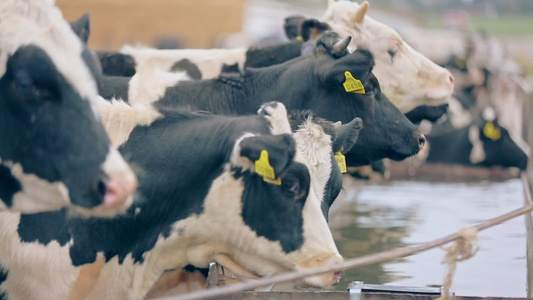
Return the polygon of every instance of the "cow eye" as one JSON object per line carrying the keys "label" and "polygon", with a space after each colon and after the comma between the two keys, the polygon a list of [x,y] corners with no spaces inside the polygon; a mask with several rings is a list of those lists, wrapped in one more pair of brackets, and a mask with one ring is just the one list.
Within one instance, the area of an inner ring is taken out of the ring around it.
{"label": "cow eye", "polygon": [[296,178],[285,178],[284,180],[283,178],[282,188],[284,193],[291,198],[296,198],[300,195],[301,191],[301,185],[298,179]]}
{"label": "cow eye", "polygon": [[389,54],[391,58],[391,62],[393,62],[393,60],[394,56],[398,53],[399,49],[399,45],[397,44],[396,43],[393,47],[388,50],[388,54]]}
{"label": "cow eye", "polygon": [[18,72],[15,76],[14,86],[18,93],[20,93],[24,98],[28,100],[39,101],[44,101],[48,100],[52,98],[52,93],[48,89],[41,87],[24,72]]}

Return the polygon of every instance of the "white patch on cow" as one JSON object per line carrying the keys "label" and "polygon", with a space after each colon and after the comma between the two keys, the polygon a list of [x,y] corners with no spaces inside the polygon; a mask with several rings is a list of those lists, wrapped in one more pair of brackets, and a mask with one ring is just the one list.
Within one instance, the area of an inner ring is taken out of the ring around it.
{"label": "white patch on cow", "polygon": [[241,142],[247,138],[254,137],[255,135],[256,134],[248,133],[244,133],[241,137],[237,139],[234,145],[234,148],[231,154],[230,161],[230,163],[234,166],[242,168],[243,172],[249,170],[253,171],[255,170],[255,166],[254,162],[247,158],[240,155],[241,151],[241,147],[240,146]]}
{"label": "white patch on cow", "polygon": [[284,104],[280,102],[268,102],[270,103],[263,104],[258,111],[258,114],[262,115],[269,121],[271,129],[271,133],[274,135],[285,134],[290,134],[292,133],[290,124],[288,119],[287,112],[286,108]]}
{"label": "white patch on cow", "polygon": [[9,212],[1,212],[0,217],[2,243],[0,243],[0,265],[9,272],[6,280],[0,286],[0,290],[6,290],[9,299],[40,299],[44,300],[67,299],[70,286],[78,275],[79,270],[72,265],[69,256],[69,252],[68,245],[60,246],[56,241],[52,241],[45,246],[36,242],[27,243],[21,242],[17,231],[20,218],[20,214]]}
{"label": "white patch on cow", "polygon": [[491,122],[495,120],[496,118],[496,114],[493,108],[489,107],[485,107],[482,112],[482,118],[486,121],[491,121]]}
{"label": "white patch on cow", "polygon": [[144,70],[136,73],[131,79],[129,83],[128,94],[128,102],[132,104],[149,104],[157,101],[163,97],[167,89],[176,85],[181,81],[186,81],[190,79],[185,72],[169,72],[156,69]]}
{"label": "white patch on cow", "polygon": [[97,107],[105,129],[110,139],[113,146],[118,147],[127,141],[134,128],[138,126],[148,126],[158,119],[164,116],[150,105],[135,105],[131,106],[121,100],[114,99],[110,101],[107,101],[101,97],[98,97],[97,102]]}
{"label": "white patch on cow", "polygon": [[13,55],[21,46],[30,45],[38,46],[50,57],[57,69],[83,98],[88,100],[96,113],[94,102],[98,93],[96,83],[82,57],[83,46],[79,38],[75,35],[70,26],[63,18],[59,9],[54,6],[54,1],[32,0],[1,0],[0,5],[0,77],[5,73],[8,56]]}
{"label": "white patch on cow", "polygon": [[[438,105],[446,103],[447,99],[453,92],[454,85],[450,72],[432,62],[409,46],[395,30],[366,16],[361,23],[353,22],[352,17],[361,7],[358,3],[346,1],[337,1],[328,7],[323,20],[331,26],[332,30],[338,33],[341,38],[352,36],[352,40],[350,44],[350,49],[361,48],[368,49],[374,56],[376,65],[373,72],[380,82],[381,89],[394,104],[404,113],[409,111],[420,105]],[[397,46],[397,52],[392,59],[388,52]]]}
{"label": "white patch on cow", "polygon": [[21,190],[13,195],[12,202],[12,206],[8,209],[16,212],[29,213],[33,213],[60,209],[63,207],[71,205],[68,188],[61,182],[50,182],[40,178],[33,174],[25,173],[21,165],[17,163],[13,164],[9,162],[3,162],[2,164],[10,169],[13,176],[18,180],[21,185]]}
{"label": "white patch on cow", "polygon": [[156,69],[169,72],[174,64],[182,60],[186,59],[197,66],[202,75],[202,79],[211,79],[219,76],[224,65],[232,65],[237,64],[240,71],[243,72],[246,59],[246,48],[230,49],[165,49],[165,50],[142,47],[138,47],[124,46],[120,52],[132,56],[135,61],[137,73],[149,72]]}
{"label": "white patch on cow", "polygon": [[464,109],[460,102],[454,97],[450,97],[449,101],[448,114],[449,119],[452,126],[457,129],[459,128],[463,128],[467,126],[472,123],[472,115],[469,111]]}
{"label": "white patch on cow", "polygon": [[486,159],[486,155],[483,147],[483,143],[480,139],[479,134],[479,129],[477,126],[473,125],[469,127],[469,129],[468,136],[469,140],[473,146],[470,154],[469,159],[472,164],[476,164],[481,162]]}
{"label": "white patch on cow", "polygon": [[294,132],[293,136],[296,142],[298,152],[302,154],[305,157],[310,174],[312,178],[311,181],[317,194],[318,199],[323,200],[326,186],[331,175],[332,167],[331,163],[332,145],[331,136],[327,135],[321,126],[312,122],[312,118],[308,118],[305,122],[300,125],[298,129]]}

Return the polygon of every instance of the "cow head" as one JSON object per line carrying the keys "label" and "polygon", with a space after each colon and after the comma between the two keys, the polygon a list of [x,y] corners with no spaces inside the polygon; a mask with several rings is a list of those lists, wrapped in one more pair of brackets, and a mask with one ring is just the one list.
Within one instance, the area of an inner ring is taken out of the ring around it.
{"label": "cow head", "polygon": [[60,11],[47,1],[7,1],[0,3],[0,175],[0,207],[28,213],[56,209],[74,204],[78,212],[85,212],[89,209],[96,214],[111,214],[128,206],[131,202],[131,195],[136,187],[136,177],[117,151],[112,148],[95,111],[94,104],[97,94],[95,79],[98,71],[87,63],[87,50],[63,19]]}
{"label": "cow head", "polygon": [[348,1],[331,1],[323,19],[336,32],[342,37],[348,36],[352,37],[351,47],[368,49],[375,57],[376,65],[374,72],[376,76],[380,81],[384,92],[399,109],[404,113],[420,105],[437,105],[445,103],[447,98],[452,94],[455,81],[449,71],[435,64],[409,46],[396,31],[389,27],[372,19],[365,15],[370,5],[366,1],[362,4]]}
{"label": "cow head", "polygon": [[[344,50],[349,39],[339,40],[331,45],[331,36],[325,33],[317,42],[317,47],[315,56],[302,57],[297,61],[292,62],[290,67],[285,71],[281,80],[295,82],[289,85],[290,89],[283,92],[287,95],[287,99],[296,98],[306,99],[298,102],[288,100],[287,104],[290,109],[305,107],[312,110],[318,115],[329,120],[338,120],[345,123],[351,122],[354,117],[360,117],[366,126],[361,130],[358,140],[358,146],[349,151],[346,156],[348,164],[352,166],[365,165],[375,160],[387,157],[396,160],[400,160],[418,153],[424,143],[425,139],[416,128],[388,99],[381,91],[378,81],[372,73],[374,62],[372,54],[365,50],[360,49],[350,54],[345,54]],[[343,49],[338,45],[345,45]]]}
{"label": "cow head", "polygon": [[[251,118],[241,117],[238,126],[244,130],[235,141],[228,162],[224,164],[222,173],[214,179],[203,202],[203,212],[195,216],[187,218],[174,224],[173,228],[183,228],[180,238],[190,239],[190,246],[187,250],[187,263],[199,267],[206,267],[210,261],[216,261],[236,274],[248,277],[268,276],[281,272],[334,263],[342,260],[337,250],[321,208],[322,193],[315,191],[317,175],[311,176],[306,154],[300,153],[291,133],[284,105],[280,103],[272,103],[260,110],[259,121],[262,117],[268,121],[270,134],[261,134],[245,124]],[[340,273],[333,272],[323,275],[304,279],[305,284],[319,287],[330,286],[340,279]],[[265,163],[271,171],[271,176],[264,172]],[[331,155],[331,141],[325,145]],[[181,239],[180,245],[188,245],[187,240]],[[192,172],[187,176],[195,176]],[[172,148],[173,152],[180,149]],[[330,156],[326,159],[331,163]]]}
{"label": "cow head", "polygon": [[527,168],[529,151],[520,147],[525,142],[517,141],[511,136],[506,128],[500,126],[497,119],[493,117],[493,114],[485,112],[493,110],[490,108],[485,108],[482,120],[479,125],[474,124],[469,126],[468,132],[469,141],[472,145],[472,150],[469,157],[470,161],[474,164],[488,167],[493,166],[512,167],[516,167],[524,171]]}
{"label": "cow head", "polygon": [[[342,161],[344,154],[350,151],[356,142],[358,138],[359,133],[363,126],[361,118],[356,118],[347,124],[335,123],[316,116],[314,112],[307,110],[302,111],[291,111],[289,115],[291,125],[298,152],[302,153],[306,159],[314,185],[314,189],[321,200],[321,206],[325,217],[328,218],[329,209],[340,192],[342,185],[342,172],[346,172],[345,161]],[[340,162],[336,161],[340,158]]]}

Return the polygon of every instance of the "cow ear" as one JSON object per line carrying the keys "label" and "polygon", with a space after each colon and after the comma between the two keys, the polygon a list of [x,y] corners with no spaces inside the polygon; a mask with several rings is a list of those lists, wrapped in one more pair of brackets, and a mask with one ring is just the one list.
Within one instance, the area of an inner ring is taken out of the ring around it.
{"label": "cow ear", "polygon": [[316,40],[323,34],[330,29],[329,25],[316,19],[306,19],[306,20],[302,22],[300,29],[300,36],[302,37],[303,41]]}
{"label": "cow ear", "polygon": [[84,44],[87,44],[90,33],[90,27],[89,20],[90,18],[88,13],[83,14],[78,20],[71,22],[70,21],[70,25],[75,34],[77,35]]}
{"label": "cow ear", "polygon": [[307,19],[303,16],[299,15],[294,15],[296,16],[290,16],[284,19],[284,30],[286,35],[289,40],[293,40],[298,38],[300,35],[300,29],[302,22]]}
{"label": "cow ear", "polygon": [[255,168],[255,162],[261,159],[272,167],[276,178],[281,174],[294,158],[296,148],[294,140],[289,134],[283,134],[279,135],[257,136],[246,137],[239,142],[238,149],[240,158],[244,158],[248,160],[239,167],[250,168]]}
{"label": "cow ear", "polygon": [[358,49],[353,53],[341,58],[324,63],[318,66],[315,72],[324,86],[335,89],[342,89],[348,92],[361,93],[365,93],[364,84],[371,74],[374,64],[374,60],[372,54],[366,50]]}
{"label": "cow ear", "polygon": [[363,127],[363,121],[359,118],[355,118],[347,124],[341,125],[337,123],[334,124],[335,126],[336,139],[333,143],[333,152],[336,153],[340,150],[342,154],[345,154],[353,147],[357,140],[360,131]]}
{"label": "cow ear", "polygon": [[350,13],[349,16],[350,21],[357,24],[361,24],[364,22],[364,18],[370,6],[368,1],[364,1],[356,11]]}

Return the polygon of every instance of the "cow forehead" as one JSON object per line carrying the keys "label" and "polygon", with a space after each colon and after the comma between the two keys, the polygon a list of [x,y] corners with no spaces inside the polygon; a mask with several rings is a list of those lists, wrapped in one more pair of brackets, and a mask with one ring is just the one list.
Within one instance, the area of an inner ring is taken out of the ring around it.
{"label": "cow forehead", "polygon": [[57,69],[84,99],[90,99],[91,104],[97,95],[97,88],[96,83],[82,57],[82,53],[84,48],[81,42],[71,29],[69,25],[63,18],[58,8],[53,6],[53,1],[27,0],[2,0],[0,4],[0,76],[5,74],[8,58],[16,52],[21,46],[34,45],[42,49],[54,63]]}

